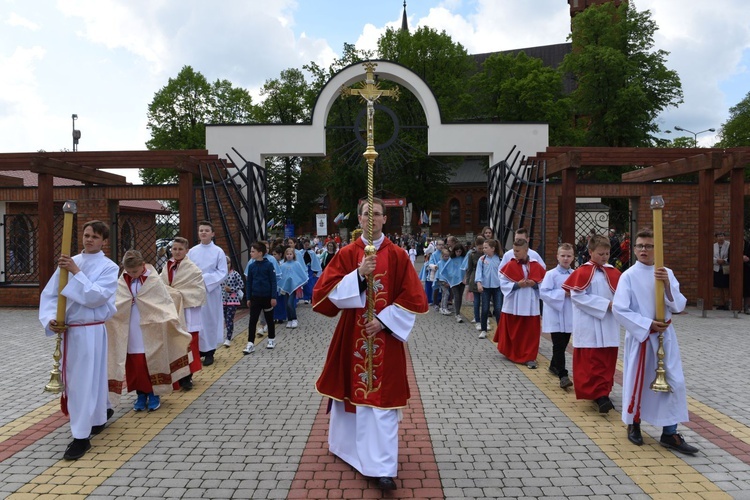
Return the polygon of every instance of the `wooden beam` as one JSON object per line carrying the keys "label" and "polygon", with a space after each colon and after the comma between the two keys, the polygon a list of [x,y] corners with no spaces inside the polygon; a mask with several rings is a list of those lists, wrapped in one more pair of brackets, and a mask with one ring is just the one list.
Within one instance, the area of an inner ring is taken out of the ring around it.
{"label": "wooden beam", "polygon": [[[570,160],[572,152],[560,154],[549,158],[537,158],[537,161],[547,161],[547,167],[545,171],[547,178],[561,173],[570,166]],[[536,180],[541,180],[542,172],[537,172]],[[580,158],[579,154],[576,158]]]}
{"label": "wooden beam", "polygon": [[726,176],[737,166],[737,168],[743,168],[746,166],[750,166],[750,152],[737,151],[724,155],[721,167],[714,172],[714,180],[717,181]]}
{"label": "wooden beam", "polygon": [[714,219],[715,185],[713,179],[713,172],[709,170],[700,170],[699,175],[699,210],[698,233],[698,298],[703,299],[703,311],[713,310],[713,245],[710,243],[714,241]]}
{"label": "wooden beam", "polygon": [[[623,182],[648,182],[670,178],[697,172],[701,170],[713,168],[708,155],[703,154],[694,156],[683,158],[636,170],[622,174],[621,178]],[[711,155],[716,153],[708,153]]]}
{"label": "wooden beam", "polygon": [[[128,168],[175,168],[175,157],[190,157],[200,161],[218,161],[218,154],[209,154],[207,150],[142,150],[140,151],[120,151],[54,152],[45,152],[42,156],[71,164],[82,165],[92,168],[105,168],[109,169]],[[32,158],[40,156],[39,152],[28,153],[0,153],[0,170],[27,170],[31,164]]]}
{"label": "wooden beam", "polygon": [[192,246],[195,241],[195,192],[193,184],[193,173],[186,171],[179,172],[179,203],[180,225],[180,235],[188,240]]}
{"label": "wooden beam", "polygon": [[37,157],[32,159],[32,165],[29,170],[39,174],[49,174],[58,177],[76,180],[86,183],[110,185],[122,185],[127,184],[127,180],[124,176],[100,171],[94,168],[82,166],[44,157]]}
{"label": "wooden beam", "polygon": [[[561,237],[563,242],[568,242],[574,245],[576,244],[575,231],[576,195],[577,170],[580,166],[580,156],[577,152],[573,151],[566,154],[565,164],[569,167],[562,171],[562,206],[561,229]],[[557,163],[562,163],[559,159]]]}
{"label": "wooden beam", "polygon": [[24,187],[24,182],[22,178],[9,176],[0,175],[0,186],[5,187]]}
{"label": "wooden beam", "polygon": [[743,281],[744,265],[743,261],[744,239],[744,194],[745,182],[743,153],[736,153],[731,155],[732,159],[730,163],[732,164],[730,187],[730,253],[729,257],[730,271],[730,297],[733,311],[742,311],[744,306],[743,295]]}
{"label": "wooden beam", "polygon": [[53,175],[44,173],[38,175],[38,214],[39,218],[37,235],[38,239],[39,286],[40,294],[53,274],[55,267],[54,230],[53,180]]}

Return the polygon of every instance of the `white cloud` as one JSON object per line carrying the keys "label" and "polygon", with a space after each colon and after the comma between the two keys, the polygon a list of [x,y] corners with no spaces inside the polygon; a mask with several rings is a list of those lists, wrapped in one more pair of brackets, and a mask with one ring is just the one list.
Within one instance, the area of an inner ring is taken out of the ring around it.
{"label": "white cloud", "polygon": [[162,69],[169,54],[167,44],[158,26],[154,22],[154,13],[164,1],[153,1],[146,3],[133,3],[114,0],[57,0],[58,9],[67,17],[81,18],[84,24],[84,30],[79,34],[94,43],[101,44],[110,49],[121,48],[127,50],[151,63],[153,71],[158,72]]}
{"label": "white cloud", "polygon": [[21,27],[26,28],[32,31],[36,31],[39,30],[39,25],[21,16],[16,13],[11,13],[5,23],[11,26],[17,27]]}

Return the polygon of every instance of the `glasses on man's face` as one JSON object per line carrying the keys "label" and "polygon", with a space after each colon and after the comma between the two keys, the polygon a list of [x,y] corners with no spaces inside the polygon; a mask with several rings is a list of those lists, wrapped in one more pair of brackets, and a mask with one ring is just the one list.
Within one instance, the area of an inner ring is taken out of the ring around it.
{"label": "glasses on man's face", "polygon": [[[374,217],[379,217],[383,216],[383,213],[375,212],[373,214]],[[367,217],[369,216],[369,212],[365,212],[361,214],[363,217]]]}
{"label": "glasses on man's face", "polygon": [[638,250],[652,250],[654,249],[654,245],[652,244],[636,244],[635,247]]}

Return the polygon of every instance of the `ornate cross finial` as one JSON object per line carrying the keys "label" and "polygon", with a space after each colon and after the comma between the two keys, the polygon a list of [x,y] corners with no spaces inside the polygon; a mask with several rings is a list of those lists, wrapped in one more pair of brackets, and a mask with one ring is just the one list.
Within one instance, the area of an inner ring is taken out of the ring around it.
{"label": "ornate cross finial", "polygon": [[[363,65],[366,73],[365,81],[359,83],[359,88],[340,87],[342,97],[357,95],[367,104],[367,146],[363,156],[366,160],[368,168],[368,178],[367,182],[368,192],[368,211],[366,237],[368,243],[365,249],[365,256],[375,255],[376,251],[373,241],[373,222],[375,210],[373,206],[374,194],[374,164],[378,154],[374,146],[374,104],[382,97],[392,97],[398,101],[400,93],[398,86],[388,90],[380,89],[374,73],[377,64],[367,60]],[[367,278],[367,302],[366,317],[368,322],[373,321],[375,297],[373,275],[369,274]],[[368,391],[372,390],[373,337],[368,335],[367,346],[367,355],[366,364],[368,372]]]}

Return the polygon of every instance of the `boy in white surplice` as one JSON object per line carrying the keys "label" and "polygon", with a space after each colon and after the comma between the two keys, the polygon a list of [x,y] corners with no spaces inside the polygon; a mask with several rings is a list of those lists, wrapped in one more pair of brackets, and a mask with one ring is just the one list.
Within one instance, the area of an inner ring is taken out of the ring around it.
{"label": "boy in white surplice", "polygon": [[[637,234],[634,247],[638,262],[622,274],[614,296],[612,309],[615,318],[626,330],[623,375],[622,406],[622,419],[628,426],[628,439],[639,447],[643,442],[640,426],[641,418],[653,425],[663,427],[660,443],[664,446],[686,454],[695,454],[698,449],[686,443],[677,430],[678,423],[688,421],[688,410],[685,383],[675,329],[671,324],[671,315],[683,311],[687,300],[680,292],[679,283],[670,269],[663,267],[654,269],[654,245],[653,232],[647,228]],[[655,392],[648,386],[657,366],[658,335],[662,331],[664,336],[665,363],[666,377],[672,392]],[[655,280],[664,281],[665,321],[655,321]]]}

